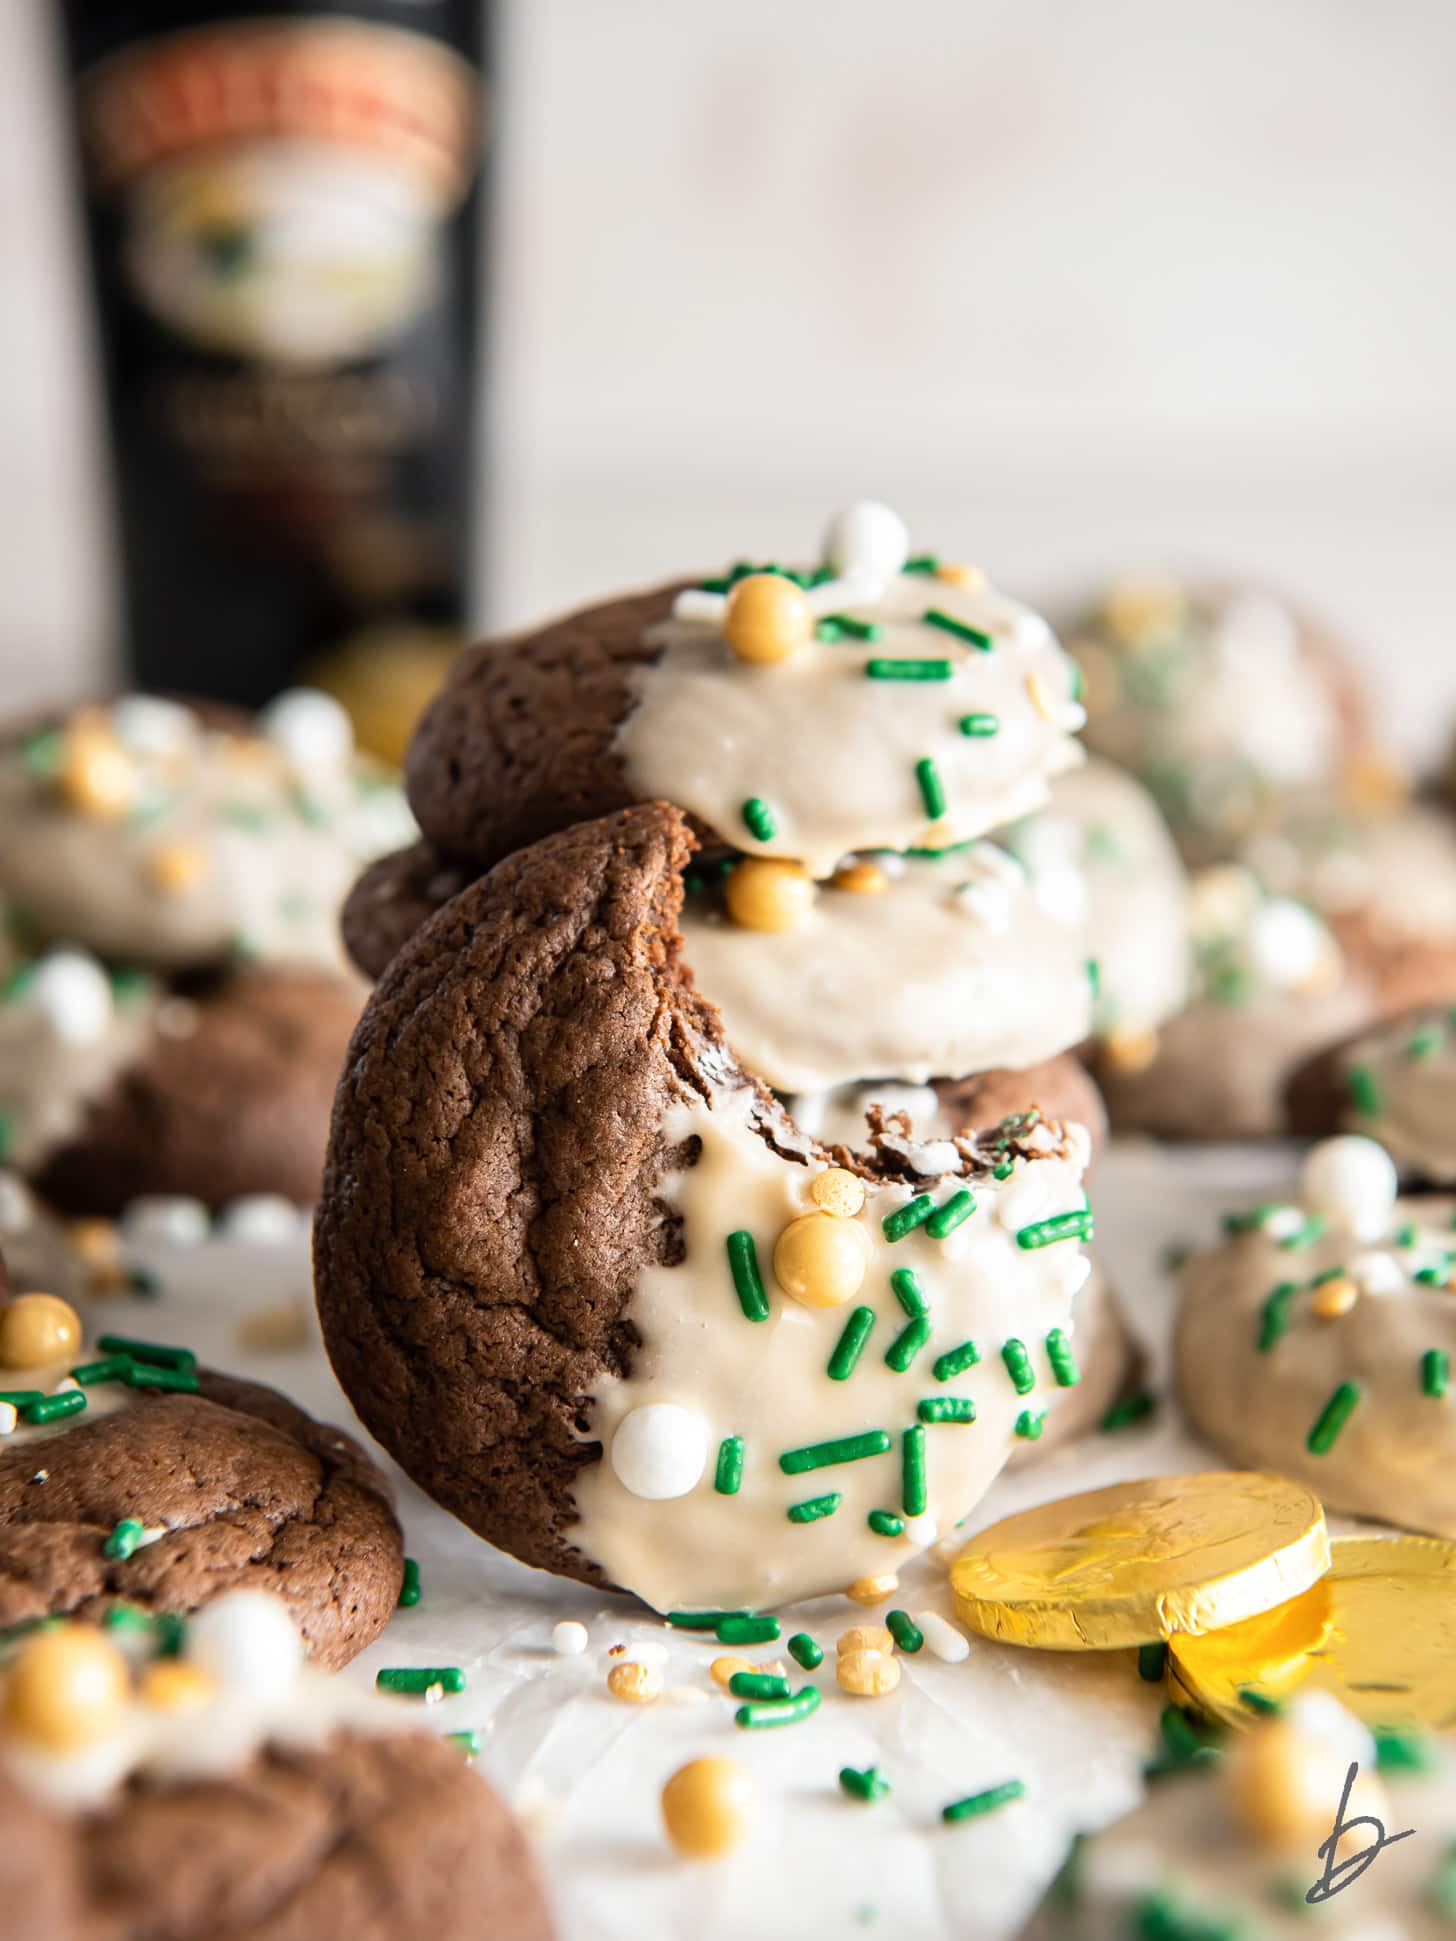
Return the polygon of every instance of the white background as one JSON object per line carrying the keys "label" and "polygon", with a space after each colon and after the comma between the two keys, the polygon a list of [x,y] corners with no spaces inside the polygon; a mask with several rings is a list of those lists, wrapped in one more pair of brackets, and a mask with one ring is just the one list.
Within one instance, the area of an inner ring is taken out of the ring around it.
{"label": "white background", "polygon": [[[1456,478],[1456,400],[1451,348],[1456,300],[1456,8],[1435,0],[1223,0],[1217,8],[1160,0],[833,0],[515,0],[502,59],[490,612],[498,620],[673,567],[810,547],[829,505],[869,490],[900,504],[923,540],[979,559],[1014,590],[1036,597],[1102,565],[1182,557],[1269,571],[1349,625],[1392,690],[1400,737],[1418,753],[1440,744],[1456,692],[1448,624]],[[7,699],[76,685],[98,661],[108,632],[95,422],[44,0],[3,0],[0,43],[0,673]]]}

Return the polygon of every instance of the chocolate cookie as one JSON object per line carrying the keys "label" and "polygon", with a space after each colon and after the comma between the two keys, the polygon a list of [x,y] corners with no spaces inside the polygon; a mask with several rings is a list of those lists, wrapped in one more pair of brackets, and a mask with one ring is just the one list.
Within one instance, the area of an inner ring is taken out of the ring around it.
{"label": "chocolate cookie", "polygon": [[[835,1588],[903,1556],[976,1501],[1063,1378],[1073,1295],[1088,1271],[1075,1245],[1091,1228],[1081,1188],[1087,1135],[1041,1119],[942,1142],[929,1159],[911,1142],[880,1138],[849,1166],[834,1165],[732,1056],[715,1009],[695,987],[676,924],[691,838],[679,813],[654,803],[569,829],[511,857],[446,905],[395,958],[359,1024],[338,1098],[314,1253],[319,1309],[333,1365],[366,1422],[425,1489],[484,1535],[528,1562],[634,1591],[656,1607],[753,1605]],[[824,1453],[869,1424],[869,1440],[849,1454]]]}
{"label": "chocolate cookie", "polygon": [[1443,1004],[1419,1007],[1354,1033],[1319,1053],[1295,1071],[1285,1094],[1290,1130],[1304,1137],[1319,1137],[1338,1132],[1360,1133],[1381,1143],[1405,1174],[1432,1186],[1456,1187],[1456,1034],[1451,1007]]}
{"label": "chocolate cookie", "polygon": [[0,1008],[0,1122],[8,1139],[6,1156],[50,1203],[66,1213],[115,1215],[140,1194],[181,1194],[215,1206],[249,1193],[275,1193],[308,1205],[317,1194],[334,1087],[360,1003],[354,985],[323,973],[260,970],[169,985],[141,976],[124,983],[78,952],[66,950],[34,961],[25,980],[13,978]]}
{"label": "chocolate cookie", "polygon": [[[268,1588],[284,1599],[319,1665],[343,1665],[378,1635],[395,1607],[403,1573],[402,1541],[385,1478],[354,1441],[266,1387],[193,1366],[184,1350],[137,1348],[139,1375],[127,1373],[127,1355],[71,1346],[54,1363],[30,1368],[16,1367],[13,1331],[37,1324],[21,1310],[54,1297],[23,1293],[0,1313],[1,1382],[7,1395],[84,1394],[85,1406],[36,1427],[26,1406],[0,1443],[0,1629],[55,1614],[96,1617],[118,1601],[158,1613],[185,1613],[238,1585]],[[81,1388],[58,1389],[73,1367],[80,1370]],[[79,1325],[61,1315],[70,1338],[79,1338]]]}
{"label": "chocolate cookie", "polygon": [[399,1706],[302,1666],[285,1617],[267,1596],[234,1593],[188,1627],[176,1656],[159,1656],[135,1635],[71,1625],[23,1641],[10,1657],[7,1702],[0,1720],[0,1808],[8,1832],[0,1882],[6,1894],[6,1933],[16,1941],[206,1941],[223,1934],[244,1941],[349,1935],[360,1941],[550,1941],[551,1921],[532,1856],[508,1810],[455,1747],[416,1727]]}
{"label": "chocolate cookie", "polygon": [[371,982],[380,977],[395,954],[430,915],[482,872],[470,866],[450,863],[427,841],[423,840],[379,858],[364,871],[344,902],[340,922],[342,940],[353,962]]}
{"label": "chocolate cookie", "polygon": [[974,570],[898,553],[865,570],[850,559],[806,573],[745,570],[695,588],[668,586],[575,613],[543,630],[467,651],[424,716],[405,765],[410,801],[423,831],[445,856],[483,868],[549,832],[637,801],[669,800],[689,815],[700,838],[762,858],[794,859],[820,880],[860,850],[944,849],[1043,805],[1051,779],[1081,759],[1071,735],[1083,720],[1072,667],[1041,618],[991,590]]}

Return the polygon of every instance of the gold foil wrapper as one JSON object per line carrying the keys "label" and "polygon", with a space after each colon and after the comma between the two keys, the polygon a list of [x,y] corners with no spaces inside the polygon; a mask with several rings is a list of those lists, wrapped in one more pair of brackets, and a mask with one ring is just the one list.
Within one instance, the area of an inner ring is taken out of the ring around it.
{"label": "gold foil wrapper", "polygon": [[1330,1549],[1323,1511],[1315,1495],[1298,1483],[1263,1472],[1212,1472],[1137,1481],[1065,1498],[1003,1520],[972,1538],[950,1569],[958,1615],[971,1629],[989,1638],[1040,1649],[1104,1650],[1132,1647],[1181,1633],[1202,1634],[1254,1617],[1308,1590],[1328,1569]]}
{"label": "gold foil wrapper", "polygon": [[1302,1688],[1326,1690],[1370,1726],[1447,1728],[1456,1725],[1456,1544],[1433,1537],[1337,1537],[1329,1574],[1309,1590],[1277,1608],[1210,1635],[1170,1639],[1167,1680],[1174,1698],[1227,1723],[1247,1726],[1257,1714],[1260,1699],[1283,1701]]}

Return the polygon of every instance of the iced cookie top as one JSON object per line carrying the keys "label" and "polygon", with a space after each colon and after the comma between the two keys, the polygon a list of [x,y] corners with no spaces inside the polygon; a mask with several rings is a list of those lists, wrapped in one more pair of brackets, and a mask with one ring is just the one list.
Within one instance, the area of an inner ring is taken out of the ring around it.
{"label": "iced cookie top", "polygon": [[727,871],[695,872],[681,918],[686,954],[699,987],[719,1007],[730,1043],[758,1075],[778,1091],[821,1091],[869,1076],[919,1083],[999,1066],[1019,1069],[1040,1063],[1081,1040],[1090,1028],[1091,986],[1081,929],[1058,921],[1038,903],[1019,864],[991,842],[979,842],[936,855],[877,854],[852,860],[827,883],[817,885],[794,865],[748,860]]}
{"label": "iced cookie top", "polygon": [[1178,853],[1155,802],[1135,778],[1105,762],[1093,760],[1055,783],[1049,808],[1009,829],[1004,842],[1026,867],[1037,898],[1050,913],[1082,931],[1085,955],[1097,966],[1093,1025],[1100,1038],[1137,1037],[1155,1030],[1187,1001],[1191,969],[1187,880]]}
{"label": "iced cookie top", "polygon": [[[1456,1883],[1451,1857],[1456,1827],[1456,1771],[1444,1742],[1430,1737],[1379,1740],[1325,1693],[1300,1694],[1281,1717],[1270,1718],[1157,1781],[1140,1807],[1099,1833],[1082,1836],[1025,1934],[1029,1937],[1078,1936],[1080,1941],[1126,1941],[1132,1936],[1190,1941],[1299,1937],[1311,1933],[1433,1941],[1449,1933]],[[1331,1839],[1338,1818],[1345,1824],[1373,1815],[1389,1841],[1368,1866],[1358,1865],[1377,1832],[1368,1822],[1351,1827],[1330,1857],[1332,1894],[1318,1891],[1327,1874],[1322,1844]],[[1352,1763],[1358,1770],[1342,1815],[1342,1794]]]}
{"label": "iced cookie top", "polygon": [[1041,617],[992,590],[978,569],[912,553],[904,526],[888,508],[863,503],[838,516],[826,536],[823,565],[811,571],[746,567],[678,595],[671,616],[646,634],[656,653],[637,670],[633,698],[614,742],[629,787],[640,799],[665,799],[684,809],[722,843],[753,855],[793,858],[822,879],[848,854],[870,848],[942,847],[985,832],[1044,803],[1050,780],[1081,759],[1073,736],[1084,720],[1075,670]]}
{"label": "iced cookie top", "polygon": [[224,724],[174,700],[131,694],[29,734],[0,752],[0,890],[35,935],[76,943],[104,957],[168,970],[213,966],[232,959],[330,967],[341,964],[337,912],[362,863],[410,838],[413,827],[399,787],[388,771],[355,751],[347,718],[334,700],[311,690],[281,694],[251,725]]}
{"label": "iced cookie top", "polygon": [[1212,861],[1231,855],[1244,837],[1278,819],[1301,797],[1336,794],[1361,738],[1361,701],[1335,652],[1283,602],[1265,591],[1192,585],[1163,575],[1116,580],[1067,631],[1068,643],[1086,679],[1087,746],[1137,774],[1154,793],[1189,861]]}
{"label": "iced cookie top", "polygon": [[1180,1396],[1197,1429],[1243,1466],[1266,1467],[1310,1483],[1329,1507],[1441,1535],[1456,1535],[1455,1438],[1449,1393],[1452,1358],[1456,1355],[1456,1202],[1446,1197],[1397,1200],[1395,1167],[1383,1148],[1359,1136],[1343,1136],[1313,1147],[1305,1162],[1298,1201],[1268,1202],[1228,1213],[1222,1245],[1193,1255],[1183,1269],[1177,1356]]}

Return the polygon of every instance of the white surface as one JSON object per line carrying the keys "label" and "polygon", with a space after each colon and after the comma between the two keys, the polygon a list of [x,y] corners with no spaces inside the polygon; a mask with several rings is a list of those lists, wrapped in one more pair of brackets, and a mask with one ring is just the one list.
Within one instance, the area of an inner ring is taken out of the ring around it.
{"label": "white surface", "polygon": [[[1162,1689],[1139,1682],[1131,1654],[1080,1656],[1026,1652],[975,1640],[962,1664],[944,1663],[927,1651],[905,1659],[899,1692],[879,1701],[846,1697],[833,1684],[834,1639],[851,1624],[883,1618],[837,1597],[781,1612],[783,1640],[744,1652],[756,1662],[784,1658],[797,1685],[805,1681],[783,1648],[794,1629],[809,1629],[825,1650],[822,1707],[808,1722],[769,1732],[741,1732],[707,1665],[724,1647],[670,1630],[635,1606],[523,1568],[489,1549],[402,1482],[399,1500],[408,1551],[420,1561],[424,1594],[343,1677],[368,1683],[381,1664],[460,1664],[467,1690],[419,1713],[439,1730],[480,1729],[483,1769],[520,1807],[537,1838],[563,1941],[589,1934],[597,1941],[820,1941],[872,1932],[908,1941],[1009,1935],[1059,1864],[1072,1831],[1114,1818],[1138,1797],[1140,1765],[1151,1755]],[[235,1329],[254,1309],[305,1293],[308,1275],[303,1243],[268,1249],[219,1239],[197,1248],[138,1247],[162,1283],[157,1299],[96,1304],[98,1325],[193,1344],[213,1363],[272,1382],[327,1417],[350,1419],[318,1347],[265,1356],[238,1352]],[[1166,1242],[1210,1233],[1220,1210],[1288,1187],[1294,1170],[1286,1156],[1205,1153],[1174,1158],[1131,1146],[1105,1160],[1093,1190],[1101,1252],[1162,1369],[1169,1307],[1158,1258]],[[1166,1402],[1153,1425],[1092,1439],[998,1485],[971,1520],[976,1528],[1017,1507],[1122,1478],[1219,1466],[1182,1433]],[[751,1767],[762,1793],[757,1834],[738,1856],[713,1866],[675,1859],[661,1831],[657,1793],[679,1763],[708,1752],[732,1755]],[[606,1695],[604,1652],[614,1643],[665,1645],[665,1682],[696,1697],[636,1708]],[[1027,1782],[1028,1798],[985,1821],[952,1829],[938,1820],[944,1803],[1014,1776]],[[839,1795],[838,1768],[877,1761],[893,1780],[893,1796],[869,1807]],[[950,1611],[943,1570],[928,1561],[903,1577],[897,1604]],[[582,1656],[559,1656],[551,1632],[562,1619],[586,1623],[591,1641]]]}

